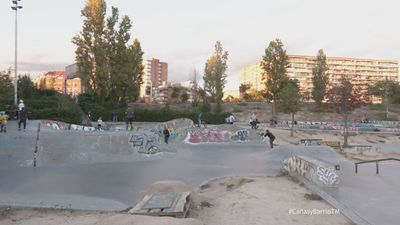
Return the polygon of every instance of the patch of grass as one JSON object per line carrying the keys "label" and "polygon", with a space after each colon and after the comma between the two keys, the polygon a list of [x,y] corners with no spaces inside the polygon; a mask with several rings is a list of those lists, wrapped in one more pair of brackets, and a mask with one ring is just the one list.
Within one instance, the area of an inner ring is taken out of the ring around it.
{"label": "patch of grass", "polygon": [[243,103],[239,103],[236,105],[243,106],[247,106],[249,105],[245,102],[241,102]]}
{"label": "patch of grass", "polygon": [[381,111],[385,111],[386,109],[385,105],[381,104],[372,104],[368,106],[368,109],[373,110]]}
{"label": "patch of grass", "polygon": [[200,203],[200,207],[205,208],[209,208],[213,206],[213,204],[212,204],[207,201],[201,201]]}
{"label": "patch of grass", "polygon": [[303,196],[308,200],[319,200],[317,201],[323,200],[319,195],[315,194],[307,194],[307,193]]}
{"label": "patch of grass", "polygon": [[236,109],[233,109],[233,113],[239,113],[244,111],[239,109],[234,108]]}

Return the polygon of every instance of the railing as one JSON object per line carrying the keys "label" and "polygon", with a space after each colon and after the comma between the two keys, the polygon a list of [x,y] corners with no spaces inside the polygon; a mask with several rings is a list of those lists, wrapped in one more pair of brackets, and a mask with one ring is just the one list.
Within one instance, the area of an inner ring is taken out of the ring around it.
{"label": "railing", "polygon": [[355,163],[355,173],[358,173],[358,166],[359,164],[374,163],[375,161],[376,165],[376,174],[379,174],[379,162],[384,161],[394,160],[395,161],[400,161],[400,159],[392,158],[388,158],[384,159],[372,160],[360,162]]}

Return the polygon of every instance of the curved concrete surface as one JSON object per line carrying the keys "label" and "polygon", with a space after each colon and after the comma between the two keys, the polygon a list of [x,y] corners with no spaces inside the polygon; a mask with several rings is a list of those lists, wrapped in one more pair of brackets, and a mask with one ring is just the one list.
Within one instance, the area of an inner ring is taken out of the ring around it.
{"label": "curved concrete surface", "polygon": [[[33,151],[35,150],[37,122],[29,121],[27,132],[17,132],[15,122],[10,122],[7,134],[0,133],[0,205],[52,207],[81,209],[120,210],[135,205],[146,189],[153,183],[160,180],[181,180],[192,186],[197,186],[206,180],[221,176],[238,175],[276,175],[280,170],[282,161],[294,155],[301,155],[341,165],[339,188],[320,188],[334,198],[348,209],[353,211],[371,224],[396,224],[400,219],[397,208],[400,201],[400,182],[398,178],[400,165],[395,163],[381,164],[381,175],[374,174],[374,165],[360,165],[359,174],[354,173],[353,163],[345,160],[329,147],[317,146],[295,146],[286,144],[277,139],[278,146],[272,150],[259,140],[256,133],[250,132],[248,142],[233,141],[193,145],[182,143],[182,136],[171,142],[175,152],[147,155],[139,154],[129,140],[131,132],[91,132],[57,131],[50,129],[44,129],[40,136],[38,157],[38,167],[32,168]],[[221,141],[220,136],[208,131],[206,140]],[[237,127],[228,126],[223,128],[234,133]]]}

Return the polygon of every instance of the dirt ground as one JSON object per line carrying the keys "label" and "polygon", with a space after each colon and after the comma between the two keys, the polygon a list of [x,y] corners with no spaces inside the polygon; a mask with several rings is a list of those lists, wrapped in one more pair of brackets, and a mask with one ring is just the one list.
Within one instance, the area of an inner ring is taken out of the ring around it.
{"label": "dirt ground", "polygon": [[[125,212],[104,212],[36,209],[14,209],[6,208],[0,209],[0,225],[91,225],[146,225],[150,224],[155,225],[236,225],[294,224],[307,224],[311,225],[338,224],[348,225],[353,224],[338,212],[330,211],[332,207],[322,200],[310,200],[309,193],[305,187],[287,177],[228,177],[214,180],[201,186],[195,194],[194,204],[187,219],[178,219],[166,217],[152,217],[132,215]],[[300,211],[321,213],[321,210],[326,210],[325,214],[315,215],[299,214]]]}

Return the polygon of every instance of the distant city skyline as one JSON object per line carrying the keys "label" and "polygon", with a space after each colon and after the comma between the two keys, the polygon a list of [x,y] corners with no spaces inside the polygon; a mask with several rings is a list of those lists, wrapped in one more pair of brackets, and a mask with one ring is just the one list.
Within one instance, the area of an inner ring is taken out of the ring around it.
{"label": "distant city skyline", "polygon": [[[241,68],[261,59],[270,40],[280,38],[283,42],[288,54],[316,55],[319,48],[323,48],[327,56],[400,60],[400,31],[397,24],[400,19],[399,9],[400,3],[394,0],[373,1],[369,0],[338,1],[298,0],[265,0],[231,1],[226,0],[214,1],[209,0],[199,1],[176,0],[164,1],[140,1],[106,0],[109,13],[111,6],[119,7],[120,15],[128,15],[133,22],[132,36],[140,40],[146,59],[156,58],[168,63],[170,81],[182,81],[188,80],[195,69],[202,78],[205,61],[213,52],[214,43],[218,40],[222,42],[224,50],[229,52],[228,67],[228,82],[226,90],[237,88],[239,84],[239,73]],[[34,1],[22,0],[20,4],[24,7],[19,13],[19,72],[35,74],[47,71],[64,70],[66,66],[73,63],[75,46],[71,42],[72,37],[81,30],[83,18],[79,14],[86,1],[52,1],[48,0]],[[14,13],[11,9],[11,0],[3,0],[0,4],[0,26],[2,31],[0,37],[0,70],[13,69],[14,61]]]}

